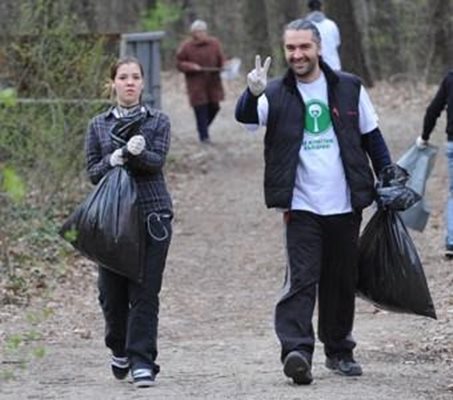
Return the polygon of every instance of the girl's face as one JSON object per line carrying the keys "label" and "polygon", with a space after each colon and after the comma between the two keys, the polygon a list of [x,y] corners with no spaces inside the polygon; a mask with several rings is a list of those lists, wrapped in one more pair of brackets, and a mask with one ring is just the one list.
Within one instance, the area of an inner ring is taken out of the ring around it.
{"label": "girl's face", "polygon": [[140,100],[140,96],[144,87],[144,83],[140,68],[136,63],[127,63],[119,66],[112,84],[116,94],[116,101],[121,106],[132,106],[138,104]]}

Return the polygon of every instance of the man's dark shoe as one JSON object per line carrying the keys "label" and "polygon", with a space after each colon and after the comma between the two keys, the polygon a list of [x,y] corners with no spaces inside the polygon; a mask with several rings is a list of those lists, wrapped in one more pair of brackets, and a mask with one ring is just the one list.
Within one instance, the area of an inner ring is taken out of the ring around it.
{"label": "man's dark shoe", "polygon": [[119,380],[122,380],[126,378],[129,372],[130,367],[129,362],[127,357],[117,357],[112,355],[111,364],[111,366],[112,372],[115,378]]}
{"label": "man's dark shoe", "polygon": [[285,358],[283,364],[283,371],[286,376],[292,379],[295,384],[302,385],[306,385],[310,384],[313,380],[310,363],[304,355],[297,351],[291,351]]}
{"label": "man's dark shoe", "polygon": [[332,357],[327,357],[326,359],[325,366],[329,369],[334,371],[339,374],[346,376],[361,376],[363,372],[361,367],[359,363],[354,360],[352,356],[336,356]]}

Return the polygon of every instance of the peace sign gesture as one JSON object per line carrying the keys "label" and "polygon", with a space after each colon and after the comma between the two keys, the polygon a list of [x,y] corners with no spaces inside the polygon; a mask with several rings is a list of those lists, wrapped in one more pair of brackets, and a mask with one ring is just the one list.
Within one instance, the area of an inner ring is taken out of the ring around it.
{"label": "peace sign gesture", "polygon": [[271,62],[271,57],[267,57],[262,66],[261,63],[261,59],[260,55],[256,55],[255,60],[255,67],[247,76],[247,81],[248,87],[250,91],[254,96],[258,96],[262,94],[266,88],[267,82],[267,75]]}

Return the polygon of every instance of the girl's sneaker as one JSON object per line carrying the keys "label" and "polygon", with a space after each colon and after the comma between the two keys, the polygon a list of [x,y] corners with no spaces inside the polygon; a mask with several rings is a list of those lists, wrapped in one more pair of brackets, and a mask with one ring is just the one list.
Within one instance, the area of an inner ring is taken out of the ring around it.
{"label": "girl's sneaker", "polygon": [[155,385],[155,374],[153,370],[146,368],[138,368],[133,370],[132,371],[132,376],[134,385],[138,388],[145,388],[150,387]]}
{"label": "girl's sneaker", "polygon": [[116,379],[121,380],[125,379],[129,372],[130,367],[129,362],[127,357],[117,357],[112,355],[111,364],[112,373]]}

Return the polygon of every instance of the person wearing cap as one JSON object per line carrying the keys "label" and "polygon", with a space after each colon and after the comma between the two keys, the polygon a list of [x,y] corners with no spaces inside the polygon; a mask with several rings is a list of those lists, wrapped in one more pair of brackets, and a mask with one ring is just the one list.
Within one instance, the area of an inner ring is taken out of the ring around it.
{"label": "person wearing cap", "polygon": [[322,0],[308,0],[308,6],[310,13],[305,17],[314,23],[320,32],[322,45],[321,51],[323,59],[333,70],[341,70],[341,63],[339,53],[339,47],[341,43],[340,33],[337,24],[332,20],[326,17],[322,10],[323,6]]}
{"label": "person wearing cap", "polygon": [[260,55],[256,56],[255,67],[247,76],[247,87],[237,102],[235,118],[248,129],[255,130],[260,126],[266,126],[264,141],[264,194],[266,206],[282,211],[286,259],[285,282],[275,308],[275,330],[281,345],[281,358],[284,374],[296,384],[310,384],[313,379],[311,369],[316,340],[312,321],[316,300],[318,300],[318,336],[324,347],[326,368],[344,376],[360,376],[363,370],[353,354],[356,343],[352,334],[354,318],[356,285],[358,273],[358,240],[363,210],[376,199],[373,171],[376,176],[392,162],[389,151],[378,126],[378,119],[368,94],[357,76],[332,70],[320,55],[322,44],[320,34],[315,24],[308,20],[299,19],[289,23],[283,31],[283,49],[288,68],[285,74],[268,82],[267,77],[271,62],[269,57],[261,64]]}
{"label": "person wearing cap", "polygon": [[194,111],[196,120],[198,134],[200,142],[205,143],[210,143],[209,127],[220,109],[219,103],[224,99],[224,91],[220,73],[225,62],[225,58],[220,41],[215,37],[208,35],[206,22],[201,20],[196,20],[191,24],[190,31],[190,38],[183,42],[178,49],[176,57],[178,70],[184,73],[189,102]]}
{"label": "person wearing cap", "polygon": [[446,225],[445,252],[445,256],[449,258],[453,258],[453,70],[449,70],[444,77],[435,95],[426,109],[423,122],[422,134],[416,140],[416,146],[421,149],[427,148],[429,142],[430,136],[442,111],[446,109],[447,116],[446,133],[447,137],[446,152],[448,162],[449,192],[445,213]]}

